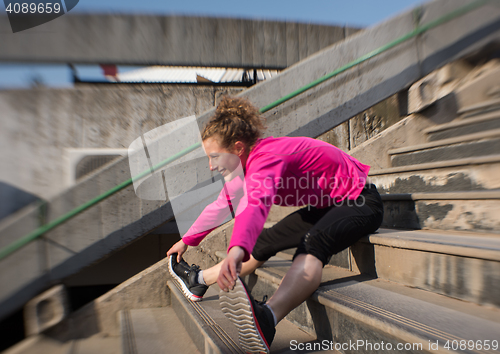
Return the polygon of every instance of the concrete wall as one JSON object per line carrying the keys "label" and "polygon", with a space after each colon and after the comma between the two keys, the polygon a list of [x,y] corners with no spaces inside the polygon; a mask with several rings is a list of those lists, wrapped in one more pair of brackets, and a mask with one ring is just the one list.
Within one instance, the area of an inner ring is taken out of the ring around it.
{"label": "concrete wall", "polygon": [[388,98],[368,109],[356,115],[350,119],[327,132],[316,138],[334,145],[347,152],[359,146],[366,141],[390,127],[405,117],[406,101],[404,98],[407,92],[405,90],[400,93],[394,95]]}
{"label": "concrete wall", "polygon": [[[0,181],[11,190],[18,190],[32,195],[29,201],[39,198],[46,199],[56,195],[69,186],[67,180],[70,166],[68,148],[128,148],[129,144],[143,133],[179,118],[201,113],[213,106],[224,93],[236,94],[244,88],[171,85],[112,85],[106,86],[85,84],[71,90],[45,89],[41,88],[30,90],[0,91],[0,110],[4,113],[0,122],[0,137],[2,152],[0,163],[10,168],[0,170]],[[397,94],[322,135],[318,138],[348,151],[399,120]],[[10,214],[5,211],[0,218]],[[13,201],[2,205],[14,205]]]}
{"label": "concrete wall", "polygon": [[342,26],[329,26],[301,23],[221,18],[170,16],[69,14],[37,27],[13,34],[6,16],[0,16],[0,61],[20,62],[81,63],[105,63],[143,65],[167,65],[272,68],[285,68],[338,41],[359,30],[355,28],[346,28]]}
{"label": "concrete wall", "polygon": [[5,217],[17,211],[25,206],[38,200],[36,196],[14,187],[6,183],[0,181],[0,200],[2,200],[2,203],[0,203],[0,220]]}
{"label": "concrete wall", "polygon": [[159,84],[143,85],[89,85],[83,84],[71,89],[54,89],[40,88],[29,90],[0,91],[0,152],[0,165],[8,168],[0,168],[0,181],[45,199],[56,195],[66,188],[66,167],[69,163],[65,154],[65,148],[128,148],[131,142],[144,133],[159,126],[180,118],[200,114],[215,105],[217,99],[225,93],[236,94],[244,89],[235,87],[219,87],[188,85],[163,85]]}

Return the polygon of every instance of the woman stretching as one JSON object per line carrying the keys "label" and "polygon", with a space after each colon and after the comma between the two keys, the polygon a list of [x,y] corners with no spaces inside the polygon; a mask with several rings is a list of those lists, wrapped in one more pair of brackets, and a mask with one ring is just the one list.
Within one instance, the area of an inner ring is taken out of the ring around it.
{"label": "woman stretching", "polygon": [[[220,172],[228,185],[238,185],[238,177],[233,176],[240,165],[244,173],[243,193],[232,191],[220,194],[218,200],[207,206],[183,238],[168,250],[170,274],[180,283],[186,296],[195,302],[201,300],[208,286],[216,282],[221,289],[220,300],[222,311],[240,329],[240,346],[248,352],[268,352],[275,333],[275,326],[292,310],[303,302],[319,287],[323,268],[334,254],[338,253],[379,228],[383,218],[383,204],[375,186],[367,181],[369,168],[333,145],[312,138],[300,137],[259,138],[264,127],[257,108],[244,99],[225,97],[202,133],[203,147],[209,159],[210,169]],[[218,225],[208,227],[207,221],[225,218],[235,194],[242,201],[235,209],[236,215],[231,239],[225,260],[213,267],[202,271],[196,266],[189,266],[181,259],[188,246],[197,246],[205,236]],[[292,264],[273,296],[266,303],[254,301],[240,278],[251,273],[277,252],[297,246]],[[286,217],[269,229],[262,229],[273,204],[285,206],[306,206]]]}

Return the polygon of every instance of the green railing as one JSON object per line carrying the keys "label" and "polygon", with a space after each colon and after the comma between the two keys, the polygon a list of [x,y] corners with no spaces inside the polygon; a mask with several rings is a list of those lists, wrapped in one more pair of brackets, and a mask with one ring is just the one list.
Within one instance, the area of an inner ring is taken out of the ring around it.
{"label": "green railing", "polygon": [[[453,11],[425,25],[418,26],[412,31],[383,46],[376,49],[347,64],[291,93],[260,109],[260,113],[264,113],[322,83],[400,44],[429,30],[476,9],[491,1],[492,0],[478,0]],[[74,209],[53,221],[40,227],[29,234],[23,237],[0,250],[0,260],[6,257],[52,229],[65,222],[87,209],[130,185],[135,181],[172,162],[200,147],[201,143],[197,143],[155,165],[152,169],[145,171],[139,175],[125,181],[111,189]]]}

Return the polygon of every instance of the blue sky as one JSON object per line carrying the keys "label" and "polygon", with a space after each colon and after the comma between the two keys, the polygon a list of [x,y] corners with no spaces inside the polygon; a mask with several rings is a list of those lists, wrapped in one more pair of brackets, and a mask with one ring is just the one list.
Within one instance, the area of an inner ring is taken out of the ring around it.
{"label": "blue sky", "polygon": [[343,24],[363,26],[371,25],[424,2],[420,0],[286,0],[255,0],[251,1],[231,0],[187,0],[183,1],[161,0],[80,0],[74,11],[83,12],[104,12],[170,14],[182,14],[269,19],[332,24]]}
{"label": "blue sky", "polygon": [[[397,14],[417,6],[426,1],[420,0],[289,0],[285,1],[279,0],[270,1],[258,0],[249,1],[231,0],[186,0],[182,1],[162,0],[81,0],[71,12],[102,13],[170,14],[248,18],[280,20],[325,24],[367,27],[374,25]],[[22,65],[18,63],[0,63],[0,89],[29,87],[35,78],[49,86],[62,87],[71,85],[70,72],[66,66],[56,65]],[[100,75],[100,69],[79,67],[79,74],[92,78]],[[5,8],[3,0],[0,4],[0,12],[5,13]]]}

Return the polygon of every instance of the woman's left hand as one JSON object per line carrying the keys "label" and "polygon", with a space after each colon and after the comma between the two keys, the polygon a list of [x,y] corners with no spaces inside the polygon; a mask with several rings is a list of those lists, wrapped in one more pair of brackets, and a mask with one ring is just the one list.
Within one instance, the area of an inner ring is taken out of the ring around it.
{"label": "woman's left hand", "polygon": [[234,287],[236,279],[240,272],[242,267],[242,262],[245,252],[242,247],[237,246],[233,246],[230,250],[226,258],[222,263],[221,269],[217,281],[217,283],[221,289],[227,292]]}

